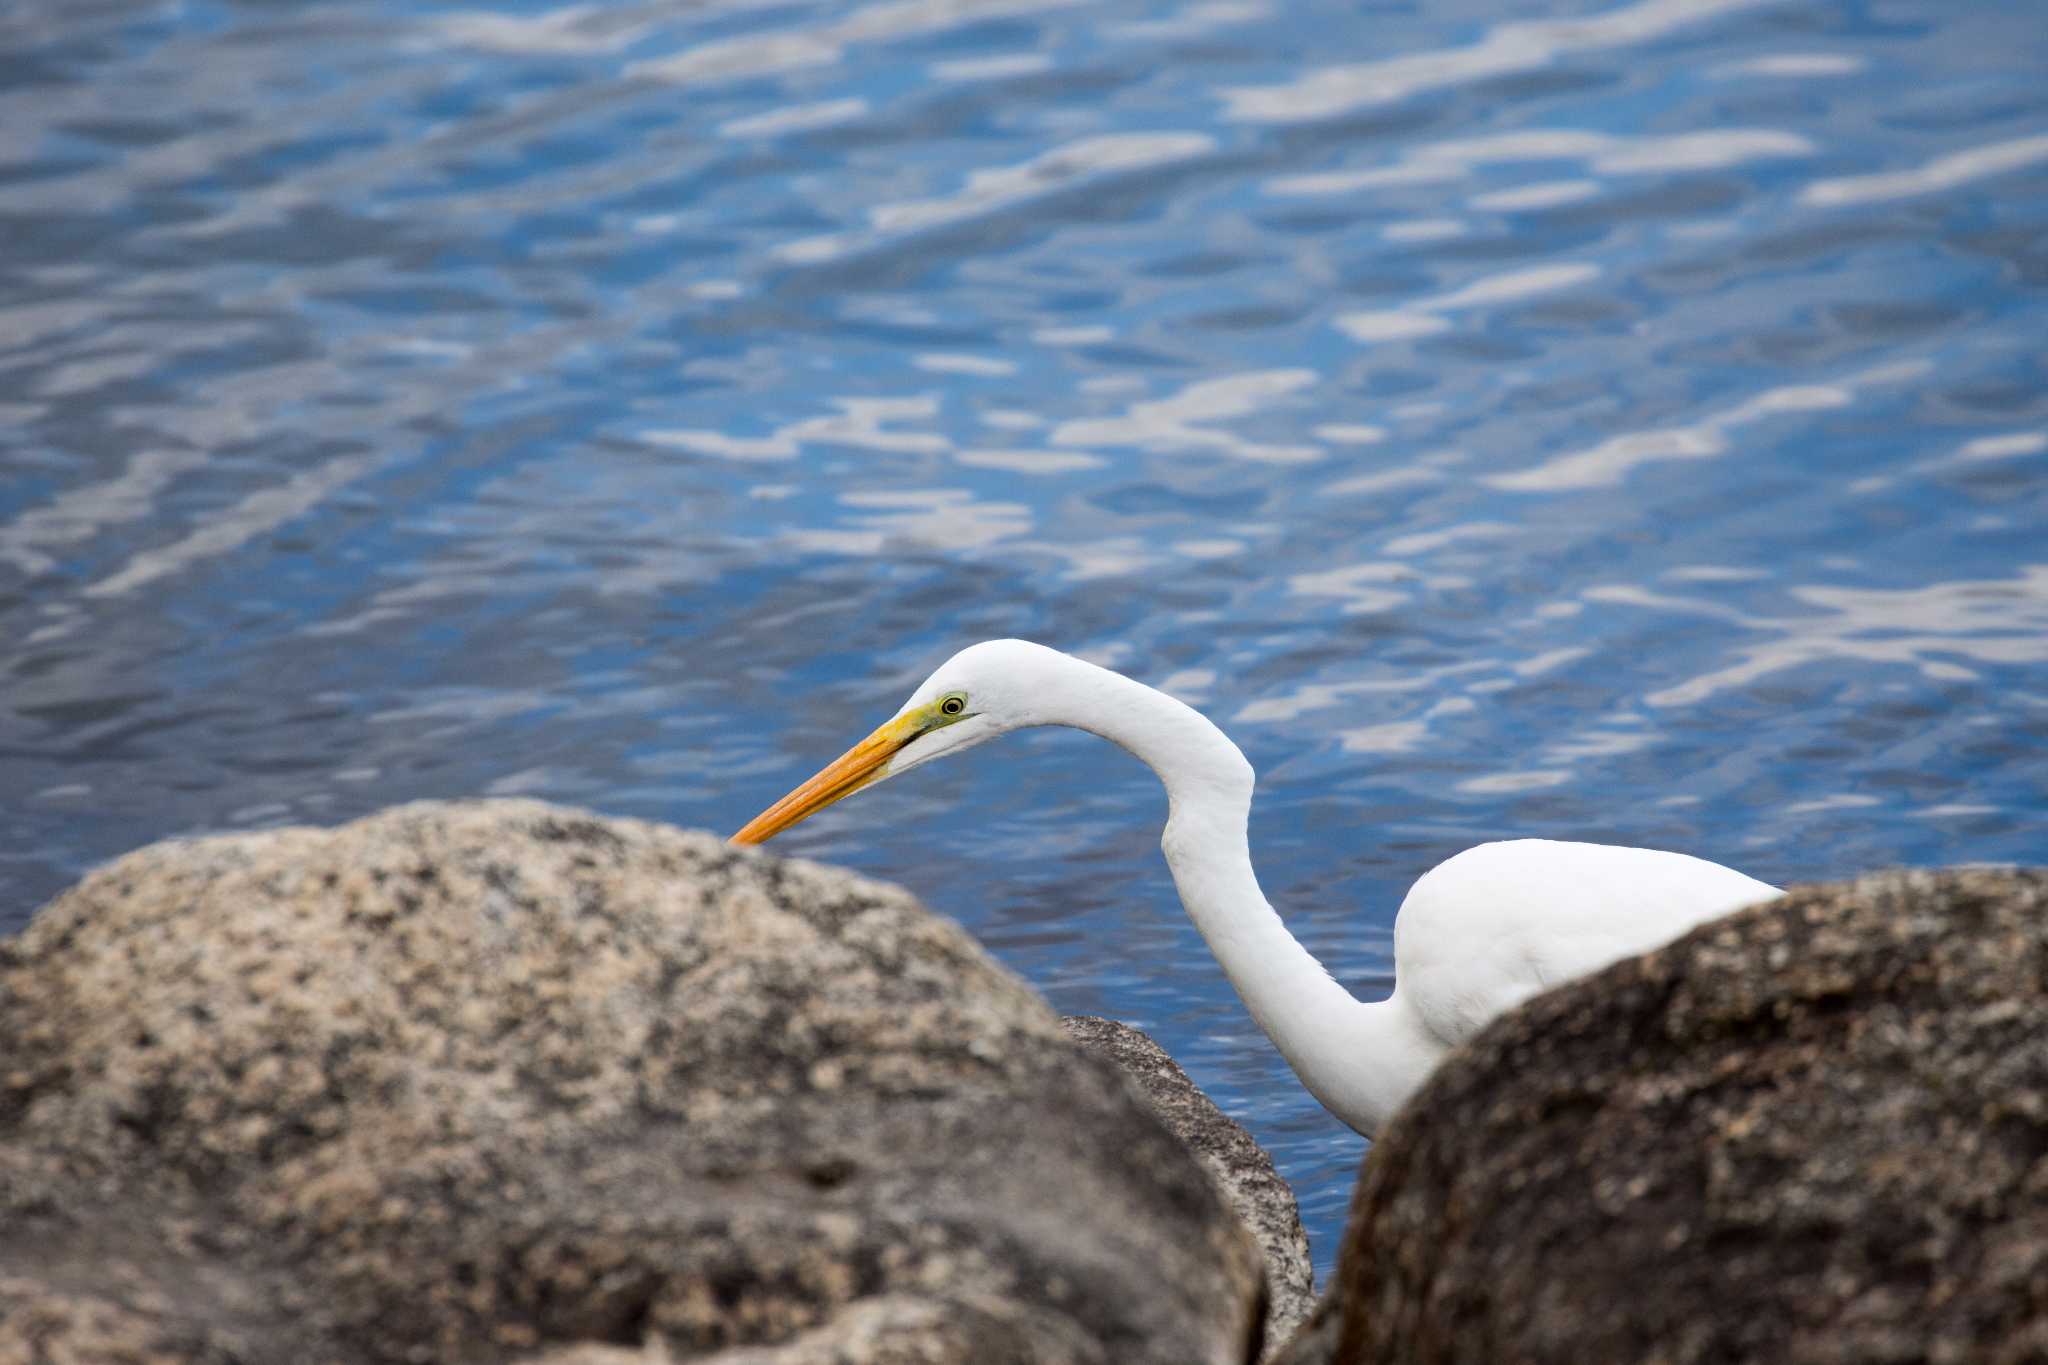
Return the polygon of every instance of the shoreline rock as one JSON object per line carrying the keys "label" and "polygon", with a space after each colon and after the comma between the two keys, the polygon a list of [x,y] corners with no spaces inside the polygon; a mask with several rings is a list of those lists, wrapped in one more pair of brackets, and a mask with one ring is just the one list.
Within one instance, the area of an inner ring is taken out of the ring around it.
{"label": "shoreline rock", "polygon": [[634,1353],[779,1365],[832,1361],[1243,1362],[1257,1344],[1264,1299],[1258,1254],[1206,1175],[1110,1065],[1071,1046],[1050,1008],[960,931],[894,888],[827,868],[729,848],[712,836],[517,800],[404,806],[335,830],[291,829],[154,845],[104,867],[46,906],[0,958],[0,1358],[391,1361],[594,1360]]}
{"label": "shoreline rock", "polygon": [[1320,1362],[1606,1361],[2007,1362],[2048,1359],[2048,871],[1892,872],[1807,888],[1700,928],[1674,943],[1538,997],[1499,1019],[1438,1068],[1365,1159],[1331,1294],[1283,1358],[1292,1365]]}

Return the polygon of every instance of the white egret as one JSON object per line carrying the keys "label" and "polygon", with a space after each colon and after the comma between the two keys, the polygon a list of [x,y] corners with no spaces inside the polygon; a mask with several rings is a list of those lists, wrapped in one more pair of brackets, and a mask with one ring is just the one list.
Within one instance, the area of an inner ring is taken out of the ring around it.
{"label": "white egret", "polygon": [[1021,727],[1060,724],[1093,732],[1123,747],[1155,770],[1171,802],[1161,844],[1184,906],[1244,1004],[1311,1094],[1348,1125],[1371,1137],[1449,1051],[1502,1011],[1538,991],[1674,939],[1692,925],[1779,894],[1776,888],[1719,865],[1675,852],[1530,839],[1484,844],[1458,854],[1421,876],[1404,899],[1394,924],[1396,983],[1388,1000],[1358,1001],[1293,937],[1262,894],[1251,864],[1247,830],[1255,773],[1240,751],[1214,724],[1180,701],[1109,670],[1027,641],[997,640],[974,645],[953,656],[917,689],[896,716],[737,832],[731,842],[756,845],[854,791]]}

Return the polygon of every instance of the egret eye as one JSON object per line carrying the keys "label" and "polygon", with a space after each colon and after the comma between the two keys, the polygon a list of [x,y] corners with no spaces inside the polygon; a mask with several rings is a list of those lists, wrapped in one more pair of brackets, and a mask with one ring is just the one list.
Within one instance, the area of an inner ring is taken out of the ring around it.
{"label": "egret eye", "polygon": [[957,717],[965,711],[966,700],[963,695],[955,694],[946,697],[940,702],[939,709],[940,713],[948,717]]}

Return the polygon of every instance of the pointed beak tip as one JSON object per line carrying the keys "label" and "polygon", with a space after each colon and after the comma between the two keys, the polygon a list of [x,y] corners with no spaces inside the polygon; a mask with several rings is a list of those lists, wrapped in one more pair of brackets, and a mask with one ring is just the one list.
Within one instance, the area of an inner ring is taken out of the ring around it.
{"label": "pointed beak tip", "polygon": [[899,720],[886,725],[796,788],[729,837],[727,844],[742,847],[762,844],[784,830],[856,790],[879,779],[887,760],[916,734]]}

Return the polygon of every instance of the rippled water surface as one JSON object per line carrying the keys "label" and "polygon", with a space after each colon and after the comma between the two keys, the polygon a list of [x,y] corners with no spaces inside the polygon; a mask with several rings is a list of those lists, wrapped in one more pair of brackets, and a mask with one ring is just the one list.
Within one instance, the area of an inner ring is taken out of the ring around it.
{"label": "rippled water surface", "polygon": [[[1254,847],[1272,899],[1341,979],[1383,991],[1394,907],[1421,869],[1478,839],[1525,833],[1679,847],[1785,882],[1885,865],[2042,859],[2048,735],[2048,4],[1722,0],[1070,4],[985,0],[458,7],[397,3],[93,3],[0,8],[0,929],[97,861],[166,834],[346,818],[406,798],[519,792],[726,832],[881,719],[953,648],[995,634],[1034,636],[1128,670],[1205,708],[1261,769]],[[1361,1142],[1309,1101],[1239,1007],[1179,908],[1155,845],[1164,803],[1147,772],[1092,737],[1043,732],[922,772],[813,820],[782,846],[903,882],[964,923],[1060,1006],[1139,1022],[1281,1158],[1328,1266]]]}

